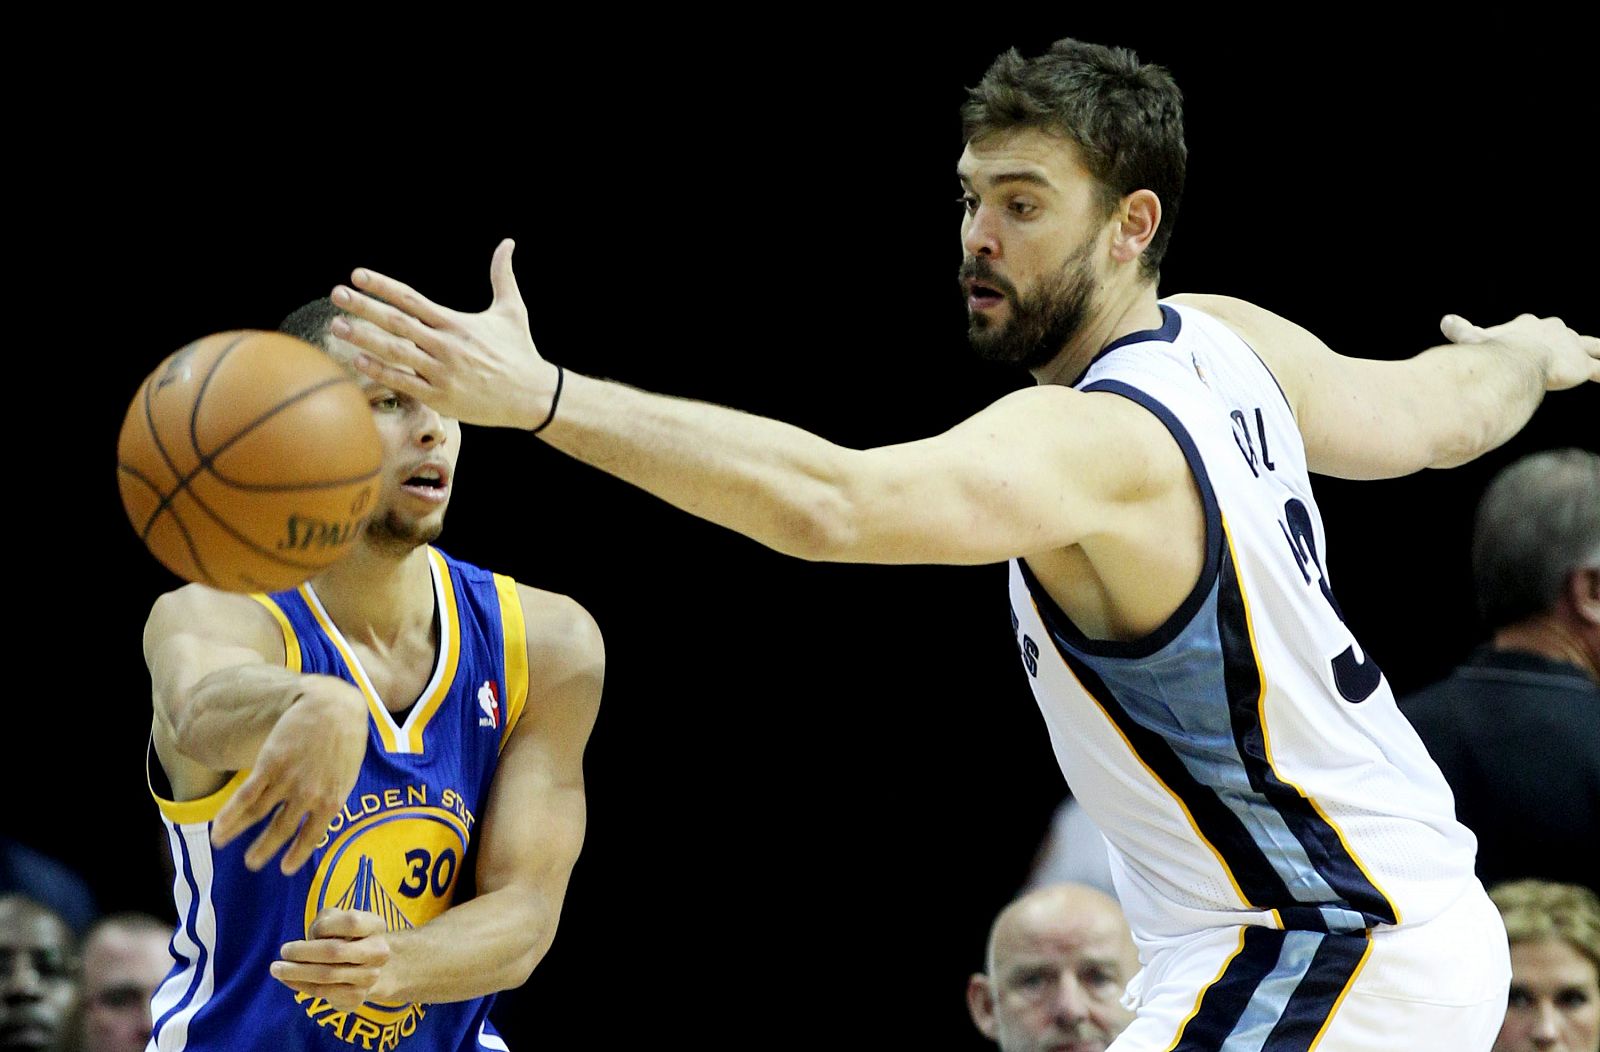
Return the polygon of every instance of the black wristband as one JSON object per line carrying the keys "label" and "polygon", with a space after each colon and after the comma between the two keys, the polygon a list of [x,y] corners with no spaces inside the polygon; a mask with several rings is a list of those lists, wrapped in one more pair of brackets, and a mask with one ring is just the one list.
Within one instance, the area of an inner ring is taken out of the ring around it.
{"label": "black wristband", "polygon": [[557,363],[557,380],[549,411],[546,417],[541,423],[531,430],[531,434],[537,434],[548,426],[554,419],[561,394],[564,381],[564,368]]}

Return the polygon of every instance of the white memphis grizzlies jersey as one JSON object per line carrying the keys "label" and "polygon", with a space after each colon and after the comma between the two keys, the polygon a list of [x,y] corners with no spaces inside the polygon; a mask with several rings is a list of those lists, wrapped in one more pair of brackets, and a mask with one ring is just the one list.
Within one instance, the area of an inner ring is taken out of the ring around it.
{"label": "white memphis grizzlies jersey", "polygon": [[1448,785],[1396,704],[1388,682],[1346,628],[1329,586],[1323,526],[1310,486],[1304,448],[1287,400],[1266,367],[1237,334],[1197,309],[1162,304],[1164,326],[1116,341],[1096,358],[1076,388],[1131,398],[1160,418],[1182,448],[1202,496],[1206,522],[1205,566],[1194,590],[1170,620],[1147,639],[1127,643],[1088,640],[1046,594],[1022,559],[1011,562],[1011,602],[1018,643],[1063,772],[1075,795],[1109,841],[1114,882],[1140,948],[1202,929],[1244,924],[1294,931],[1344,933],[1427,920],[1449,907],[1473,880],[1474,837],[1457,822]]}
{"label": "white memphis grizzlies jersey", "polygon": [[304,938],[315,915],[326,907],[368,910],[383,917],[390,931],[421,926],[472,893],[479,818],[485,808],[501,750],[521,717],[528,692],[526,637],[520,599],[513,580],[455,560],[428,548],[440,642],[434,672],[409,715],[398,722],[377,695],[358,660],[310,587],[255,597],[280,623],[290,670],[342,677],[360,688],[369,703],[368,743],[358,780],[305,866],[285,877],[273,862],[257,873],[245,868],[242,857],[263,826],[259,823],[219,851],[210,844],[211,821],[248,774],[241,770],[215,794],[192,802],[156,799],[169,833],[175,869],[174,893],[180,925],[171,944],[176,964],[152,999],[152,1052],[504,1052],[506,1045],[487,1018],[494,996],[433,1005],[368,1002],[349,1012],[280,984],[267,971],[283,943]]}

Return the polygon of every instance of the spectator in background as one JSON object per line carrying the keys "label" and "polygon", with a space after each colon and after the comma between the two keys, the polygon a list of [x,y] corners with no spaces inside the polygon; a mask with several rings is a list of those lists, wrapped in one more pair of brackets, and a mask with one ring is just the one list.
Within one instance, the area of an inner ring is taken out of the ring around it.
{"label": "spectator in background", "polygon": [[1064,883],[1028,892],[1005,907],[995,920],[988,939],[985,972],[970,976],[967,992],[968,1009],[978,1029],[1004,1052],[1037,1052],[1065,1047],[1077,1052],[1102,1052],[1132,1021],[1134,1013],[1120,1004],[1124,989],[1140,967],[1126,920],[1116,900],[1091,887]]}
{"label": "spectator in background", "polygon": [[1497,886],[1490,892],[1504,919],[1510,944],[1513,975],[1507,1015],[1491,1052],[1595,1052],[1600,1049],[1600,898],[1583,886],[1524,880]]}
{"label": "spectator in background", "polygon": [[77,969],[75,943],[69,925],[51,909],[21,895],[0,895],[0,1052],[39,1052],[52,1047],[61,1035],[63,1023],[76,986]]}
{"label": "spectator in background", "polygon": [[1445,679],[1401,703],[1454,790],[1458,818],[1478,836],[1477,873],[1486,886],[1525,877],[1582,884],[1600,892],[1600,873],[1580,845],[1600,842],[1600,455],[1572,449],[1531,455],[1504,469],[1490,484],[1478,508],[1472,550],[1473,575],[1479,606],[1492,639]]}
{"label": "spectator in background", "polygon": [[1109,852],[1104,836],[1075,798],[1069,794],[1053,814],[1050,826],[1035,856],[1026,884],[1028,889],[1063,883],[1085,884],[1100,890],[1113,898],[1117,897],[1111,874]]}
{"label": "spectator in background", "polygon": [[4,835],[0,835],[0,895],[18,894],[48,907],[68,924],[77,938],[81,938],[98,915],[98,907],[86,881],[73,869],[56,859]]}
{"label": "spectator in background", "polygon": [[143,1052],[152,1036],[151,1002],[156,990],[175,962],[168,948],[175,927],[145,913],[127,912],[107,916],[93,926],[85,940],[82,955],[82,976],[80,990],[68,1032],[76,1037],[75,1052]]}

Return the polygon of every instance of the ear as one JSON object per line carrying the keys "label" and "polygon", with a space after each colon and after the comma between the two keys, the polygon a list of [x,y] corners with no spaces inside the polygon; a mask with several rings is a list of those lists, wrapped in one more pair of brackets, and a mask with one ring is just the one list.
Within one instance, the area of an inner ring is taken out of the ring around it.
{"label": "ear", "polygon": [[997,1040],[997,1030],[993,990],[988,977],[980,973],[975,973],[969,977],[966,995],[969,1012],[978,1030],[992,1041]]}
{"label": "ear", "polygon": [[1565,593],[1576,615],[1590,626],[1600,627],[1600,566],[1576,569],[1567,577]]}
{"label": "ear", "polygon": [[1124,197],[1113,214],[1116,221],[1111,248],[1113,258],[1120,263],[1132,263],[1144,252],[1158,229],[1162,214],[1161,202],[1153,191],[1141,188]]}

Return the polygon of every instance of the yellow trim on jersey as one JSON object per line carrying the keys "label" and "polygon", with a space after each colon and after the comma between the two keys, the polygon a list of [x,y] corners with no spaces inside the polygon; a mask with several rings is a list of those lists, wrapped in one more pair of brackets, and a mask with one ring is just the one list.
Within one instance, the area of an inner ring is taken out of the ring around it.
{"label": "yellow trim on jersey", "polygon": [[[1265,757],[1270,769],[1278,780],[1295,791],[1335,833],[1348,856],[1369,883],[1392,909],[1397,924],[1402,921],[1399,908],[1392,898],[1378,883],[1354,851],[1340,828],[1314,799],[1310,798],[1301,787],[1284,777],[1275,765],[1265,709],[1268,686],[1254,630],[1249,600],[1241,576],[1235,575],[1243,608],[1252,657],[1257,671],[1260,688],[1257,704],[1257,712],[1262,734]],[[1218,511],[1230,559],[1236,568],[1242,565],[1236,556],[1225,518]]]}
{"label": "yellow trim on jersey", "polygon": [[529,678],[526,629],[520,596],[515,580],[496,573],[494,579],[501,615],[501,624],[504,653],[504,709],[500,748],[504,748],[525,707],[529,686]]}
{"label": "yellow trim on jersey", "polygon": [[1373,947],[1372,932],[1367,928],[1364,932],[1367,944],[1360,960],[1330,1009],[1323,1025],[1307,1048],[1307,1052],[1313,1052],[1320,1043],[1346,997],[1353,987],[1370,957]]}
{"label": "yellow trim on jersey", "polygon": [[444,701],[454,683],[459,657],[461,631],[453,581],[447,563],[438,551],[430,547],[428,553],[437,573],[441,601],[440,615],[442,626],[442,637],[447,640],[441,675],[431,695],[418,703],[418,710],[411,721],[409,736],[410,752],[423,754],[423,733],[427,725]]}
{"label": "yellow trim on jersey", "polygon": [[386,750],[392,752],[398,751],[396,738],[392,730],[393,722],[366,677],[362,667],[347,647],[341,634],[323,609],[319,599],[311,589],[309,582],[300,586],[298,590],[327,638],[337,650],[367,702],[370,715]]}
{"label": "yellow trim on jersey", "polygon": [[[1241,905],[1260,909],[1243,892],[1224,857],[1202,832],[1183,799],[1146,763],[1118,724],[1104,710],[1095,696],[1076,675],[1069,663],[1062,659],[1061,666],[1080,688],[1086,696],[1095,702],[1095,707],[1126,746],[1130,755],[1145,770],[1152,780],[1166,792],[1179,807],[1198,840],[1210,850],[1236,894]],[[1044,623],[1043,615],[1038,610],[1037,601],[1029,590],[1029,598],[1040,621]],[[1283,923],[1273,910],[1274,921],[1281,928]]]}
{"label": "yellow trim on jersey", "polygon": [[1226,973],[1231,964],[1244,949],[1246,930],[1242,925],[1239,929],[1239,942],[1234,952],[1230,954],[1212,980],[1203,986],[1196,996],[1194,1007],[1180,1024],[1172,1042],[1167,1047],[1166,1052],[1171,1052],[1180,1042],[1186,1028],[1199,1012],[1205,995]]}
{"label": "yellow trim on jersey", "polygon": [[250,597],[267,609],[277,622],[282,633],[285,647],[285,668],[297,673],[302,670],[302,659],[301,650],[297,637],[289,620],[277,603],[269,595],[262,593],[250,593]]}
{"label": "yellow trim on jersey", "polygon": [[162,815],[175,824],[181,825],[205,823],[211,821],[233,795],[249,774],[249,770],[241,770],[236,772],[219,788],[207,796],[191,801],[173,801],[162,798],[151,788],[151,793]]}

